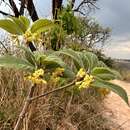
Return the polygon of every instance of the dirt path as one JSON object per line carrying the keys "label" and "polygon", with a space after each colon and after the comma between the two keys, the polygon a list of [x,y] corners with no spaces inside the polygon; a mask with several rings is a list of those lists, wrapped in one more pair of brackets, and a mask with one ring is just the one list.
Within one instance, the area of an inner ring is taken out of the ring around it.
{"label": "dirt path", "polygon": [[[117,124],[120,126],[118,128],[112,129],[115,130],[119,130],[119,128],[120,127],[124,129],[125,130],[130,130],[130,109],[126,104],[120,97],[115,94],[111,92],[108,96],[109,97],[105,99],[105,104],[108,109],[108,113],[107,111],[106,116],[112,119],[113,122],[114,120],[115,124]],[[130,100],[130,83],[125,82],[123,81],[115,80],[112,82],[121,86],[127,91],[129,98]]]}

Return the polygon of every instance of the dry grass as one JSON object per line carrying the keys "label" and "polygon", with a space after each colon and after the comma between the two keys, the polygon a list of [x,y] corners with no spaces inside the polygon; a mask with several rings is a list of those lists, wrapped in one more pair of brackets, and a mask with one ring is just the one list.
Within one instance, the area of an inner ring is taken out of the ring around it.
{"label": "dry grass", "polygon": [[6,129],[4,130],[11,128],[11,126],[13,126],[14,121],[18,115],[20,111],[20,106],[24,105],[23,104],[23,100],[26,94],[26,87],[28,87],[27,84],[23,80],[22,72],[18,72],[13,70],[9,70],[1,69],[0,72],[0,125],[0,129]]}
{"label": "dry grass", "polygon": [[[104,111],[102,102],[98,99],[96,94],[95,94],[94,90],[90,89],[91,90],[79,92],[75,92],[75,90],[66,90],[52,94],[48,96],[33,102],[30,108],[25,117],[22,127],[26,127],[27,129],[25,130],[47,130],[47,128],[51,130],[107,130],[106,122],[104,118],[102,117],[103,111]],[[14,71],[14,70],[1,69],[0,78],[0,130],[12,130],[15,124],[19,114],[22,108],[25,97],[30,84],[24,81],[23,76],[23,72]],[[38,86],[36,89],[35,94],[39,94],[44,92],[48,89],[42,86]],[[50,86],[49,90],[53,89]]]}

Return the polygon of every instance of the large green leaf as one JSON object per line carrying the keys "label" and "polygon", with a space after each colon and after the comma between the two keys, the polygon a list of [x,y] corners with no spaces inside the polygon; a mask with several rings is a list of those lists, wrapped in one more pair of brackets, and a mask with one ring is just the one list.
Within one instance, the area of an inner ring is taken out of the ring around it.
{"label": "large green leaf", "polygon": [[23,34],[23,32],[17,25],[17,24],[12,21],[8,19],[3,19],[1,20],[0,21],[0,28],[1,28],[12,34],[16,34],[19,35]]}
{"label": "large green leaf", "polygon": [[0,59],[0,67],[10,68],[21,69],[29,71],[31,71],[35,69],[35,66],[34,66],[24,59],[18,58],[13,56],[7,55],[5,56],[1,56]]}
{"label": "large green leaf", "polygon": [[37,66],[34,54],[33,53],[30,49],[23,46],[18,46],[18,48],[22,48],[20,49],[24,50],[25,54],[25,57],[27,60],[29,62],[36,67],[37,67]]}
{"label": "large green leaf", "polygon": [[46,67],[47,68],[55,68],[61,66],[65,65],[64,64],[64,62],[58,57],[54,55],[50,55],[46,57],[42,62],[42,65],[43,63]]}
{"label": "large green leaf", "polygon": [[91,72],[92,68],[94,68],[94,67],[99,65],[99,63],[98,65],[99,61],[96,55],[91,52],[84,51],[82,52],[76,52],[80,55],[79,56],[83,63],[84,68],[90,72]]}
{"label": "large green leaf", "polygon": [[98,61],[99,61],[97,57],[94,53],[90,52],[84,51],[84,55],[88,62],[88,66],[89,64],[88,68],[90,71],[95,67],[98,65]]}
{"label": "large green leaf", "polygon": [[86,69],[88,69],[88,63],[89,65],[88,61],[89,62],[87,58],[85,56],[83,52],[78,52],[77,50],[76,54],[77,53],[79,57],[82,61],[82,62],[84,69],[88,70]]}
{"label": "large green leaf", "polygon": [[45,61],[43,60],[48,56],[46,55],[42,52],[38,51],[35,51],[34,54],[35,59],[38,66],[42,65],[44,63],[41,61]]}
{"label": "large green leaf", "polygon": [[107,65],[102,61],[98,61],[97,67],[107,67]]}
{"label": "large green leaf", "polygon": [[26,30],[30,27],[30,23],[29,19],[23,16],[19,16],[19,20],[23,23],[26,28]]}
{"label": "large green leaf", "polygon": [[121,87],[117,85],[103,80],[99,79],[95,79],[95,81],[90,85],[92,86],[100,88],[106,88],[112,91],[117,94],[129,105],[128,98],[126,91]]}
{"label": "large green leaf", "polygon": [[30,30],[31,30],[32,33],[38,33],[43,32],[51,28],[53,25],[52,21],[45,19],[40,19],[36,21],[35,21],[32,26]]}
{"label": "large green leaf", "polygon": [[23,22],[24,21],[22,21],[18,18],[13,17],[11,18],[18,27],[22,30],[23,34],[27,31],[27,27],[26,26]]}
{"label": "large green leaf", "polygon": [[75,65],[78,71],[80,68],[84,68],[83,62],[78,53],[75,51],[71,49],[64,49],[59,51],[58,51],[54,54],[60,54],[58,55],[62,54],[69,57],[73,60]]}
{"label": "large green leaf", "polygon": [[120,79],[121,77],[119,73],[106,67],[95,67],[91,72],[91,74],[100,78],[104,80],[111,80],[116,79]]}
{"label": "large green leaf", "polygon": [[75,76],[75,74],[69,67],[65,67],[65,69],[63,77],[66,78],[73,79]]}

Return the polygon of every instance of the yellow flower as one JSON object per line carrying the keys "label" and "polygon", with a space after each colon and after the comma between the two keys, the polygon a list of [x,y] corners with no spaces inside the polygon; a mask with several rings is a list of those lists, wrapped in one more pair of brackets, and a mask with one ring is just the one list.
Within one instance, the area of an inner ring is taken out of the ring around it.
{"label": "yellow flower", "polygon": [[64,70],[64,68],[57,67],[59,68],[56,68],[54,72],[52,74],[53,77],[63,76]]}
{"label": "yellow flower", "polygon": [[[93,81],[94,81],[94,77],[91,75],[89,75],[82,69],[81,68],[77,75],[79,77],[80,77],[81,80],[76,82],[76,85],[80,86],[79,87],[79,89],[84,88],[88,88]],[[84,72],[85,72],[85,73],[84,74]],[[82,78],[83,78],[83,79],[82,80]]]}
{"label": "yellow flower", "polygon": [[41,79],[32,79],[32,82],[36,84],[47,84],[47,82],[45,80]]}
{"label": "yellow flower", "polygon": [[63,75],[64,71],[64,68],[57,67],[59,68],[56,68],[54,72],[52,74],[50,80],[52,84],[53,82],[53,86],[56,86],[57,84],[57,82],[58,84],[60,80]]}
{"label": "yellow flower", "polygon": [[25,40],[28,41],[32,41],[33,39],[32,34],[30,30],[27,30],[24,35],[23,35]]}
{"label": "yellow flower", "polygon": [[41,33],[34,33],[32,36],[33,41],[34,41],[40,44],[41,43],[43,43],[43,38]]}
{"label": "yellow flower", "polygon": [[39,77],[44,75],[44,70],[43,69],[39,69],[37,70],[32,74],[33,76],[38,78]]}
{"label": "yellow flower", "polygon": [[37,43],[42,43],[43,41],[42,34],[40,33],[33,33],[29,30],[27,30],[23,36],[25,40],[29,42],[30,41],[39,42]]}
{"label": "yellow flower", "polygon": [[81,68],[78,72],[76,76],[76,77],[81,78],[83,78],[86,74],[85,69],[83,68]]}
{"label": "yellow flower", "polygon": [[33,74],[28,76],[27,78],[26,76],[26,79],[32,81],[32,83],[37,84],[43,84],[41,83],[46,84],[48,83],[43,79],[42,78],[44,74],[44,70],[43,69],[39,69],[37,70],[33,73]]}

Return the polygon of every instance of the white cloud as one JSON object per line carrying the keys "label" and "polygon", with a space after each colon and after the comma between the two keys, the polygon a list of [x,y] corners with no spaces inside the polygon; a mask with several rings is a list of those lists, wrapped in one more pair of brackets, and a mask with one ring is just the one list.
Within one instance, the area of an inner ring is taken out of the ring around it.
{"label": "white cloud", "polygon": [[110,44],[112,45],[107,46],[104,50],[104,53],[108,56],[113,58],[124,59],[130,59],[130,37],[129,39],[125,38],[122,37],[122,39],[121,37],[119,41],[119,37],[117,41],[116,40],[112,40],[114,41]]}

